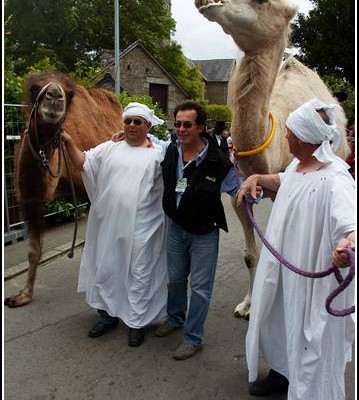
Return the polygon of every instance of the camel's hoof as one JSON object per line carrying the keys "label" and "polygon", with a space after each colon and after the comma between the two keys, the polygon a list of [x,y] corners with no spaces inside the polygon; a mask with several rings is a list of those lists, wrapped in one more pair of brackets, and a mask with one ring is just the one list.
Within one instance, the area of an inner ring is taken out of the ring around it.
{"label": "camel's hoof", "polygon": [[234,312],[234,316],[238,318],[243,318],[247,320],[249,320],[250,312],[250,306],[246,301],[242,301],[244,302],[240,303],[235,307]]}
{"label": "camel's hoof", "polygon": [[4,301],[4,305],[9,307],[12,308],[16,307],[16,301],[14,300],[10,297],[8,299],[7,297]]}
{"label": "camel's hoof", "polygon": [[249,312],[242,314],[238,313],[240,312],[235,311],[234,314],[235,317],[238,318],[243,318],[247,320],[249,320],[250,316],[250,313]]}
{"label": "camel's hoof", "polygon": [[23,306],[28,304],[31,302],[31,298],[29,301],[28,299],[26,300],[18,301],[17,296],[11,296],[13,297],[9,297],[4,300],[4,305],[9,307],[10,308],[15,308]]}

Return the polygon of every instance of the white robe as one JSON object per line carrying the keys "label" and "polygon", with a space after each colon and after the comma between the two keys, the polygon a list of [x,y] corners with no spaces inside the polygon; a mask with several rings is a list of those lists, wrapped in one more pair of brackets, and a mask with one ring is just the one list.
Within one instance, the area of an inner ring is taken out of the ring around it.
{"label": "white robe", "polygon": [[[325,305],[326,298],[338,284],[333,274],[325,278],[313,279],[298,275],[281,265],[267,249],[263,246],[255,278],[249,326],[246,338],[246,353],[250,383],[257,378],[258,368],[258,357],[262,355],[270,367],[288,378],[289,382],[288,400],[344,400],[345,383],[344,379],[345,363],[351,360],[351,350],[355,332],[353,314],[345,317],[336,317],[328,314]],[[266,236],[274,247],[291,263],[297,267],[310,271],[320,271],[331,267],[331,253],[340,239],[347,233],[355,228],[355,196],[354,181],[341,162],[336,161],[317,171],[304,174],[295,172],[298,160],[294,159],[284,174],[280,174],[281,183],[268,224]],[[332,306],[336,309],[348,308],[354,304],[354,279],[350,286],[332,302]],[[341,269],[343,276],[348,273],[348,269]]]}
{"label": "white robe", "polygon": [[131,147],[125,141],[117,142],[108,141],[84,153],[86,158],[82,175],[91,203],[86,233],[86,239],[80,266],[78,292],[86,291],[86,301],[90,306],[107,311],[109,315],[119,317],[128,327],[139,328],[166,318],[167,287],[168,279],[167,273],[166,246],[168,223],[162,208],[163,183],[160,163],[163,158],[162,149],[157,146],[150,148]]}

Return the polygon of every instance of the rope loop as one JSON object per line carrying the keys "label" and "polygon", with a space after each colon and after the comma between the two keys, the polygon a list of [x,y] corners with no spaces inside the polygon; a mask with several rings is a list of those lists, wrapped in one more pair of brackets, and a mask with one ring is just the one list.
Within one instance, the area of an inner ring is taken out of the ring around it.
{"label": "rope loop", "polygon": [[334,273],[339,286],[330,293],[326,300],[326,308],[329,314],[336,316],[345,316],[355,312],[355,306],[341,310],[336,310],[331,307],[332,302],[352,281],[355,275],[355,249],[345,249],[349,257],[350,261],[349,272],[343,279],[338,267],[333,264],[330,267],[323,271],[317,272],[306,271],[296,267],[285,259],[283,257],[269,242],[264,235],[255,221],[253,215],[253,204],[244,197],[244,201],[247,208],[248,215],[256,231],[263,243],[276,259],[283,265],[290,270],[302,276],[310,278],[322,278],[331,274]]}

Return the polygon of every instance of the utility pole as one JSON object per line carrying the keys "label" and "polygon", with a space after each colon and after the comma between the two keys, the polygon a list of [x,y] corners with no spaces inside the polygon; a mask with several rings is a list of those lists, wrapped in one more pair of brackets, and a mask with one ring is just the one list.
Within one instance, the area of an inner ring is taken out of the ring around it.
{"label": "utility pole", "polygon": [[114,72],[115,74],[115,93],[116,95],[120,94],[120,37],[119,28],[120,24],[119,15],[119,0],[114,0],[114,22],[115,44],[115,68]]}

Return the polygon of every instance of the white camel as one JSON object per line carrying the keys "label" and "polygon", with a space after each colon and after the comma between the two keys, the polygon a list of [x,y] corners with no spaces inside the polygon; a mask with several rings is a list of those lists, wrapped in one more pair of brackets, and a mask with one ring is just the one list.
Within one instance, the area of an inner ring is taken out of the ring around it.
{"label": "white camel", "polygon": [[[195,0],[195,5],[208,20],[217,22],[227,34],[231,35],[234,41],[244,54],[229,82],[229,101],[233,115],[231,132],[235,148],[238,153],[239,168],[244,177],[256,173],[275,173],[285,169],[292,158],[285,137],[285,122],[289,113],[309,99],[316,97],[327,103],[338,103],[318,75],[291,56],[282,62],[290,31],[290,22],[296,14],[297,8],[282,0]],[[249,318],[252,289],[258,257],[253,228],[249,220],[245,207],[235,208],[244,230],[245,240],[245,263],[249,270],[250,279],[248,291],[242,302],[236,306],[234,312],[236,316]],[[338,108],[336,118],[338,126],[343,135],[342,145],[336,154],[345,159],[350,152],[345,137],[346,118],[342,109]]]}

